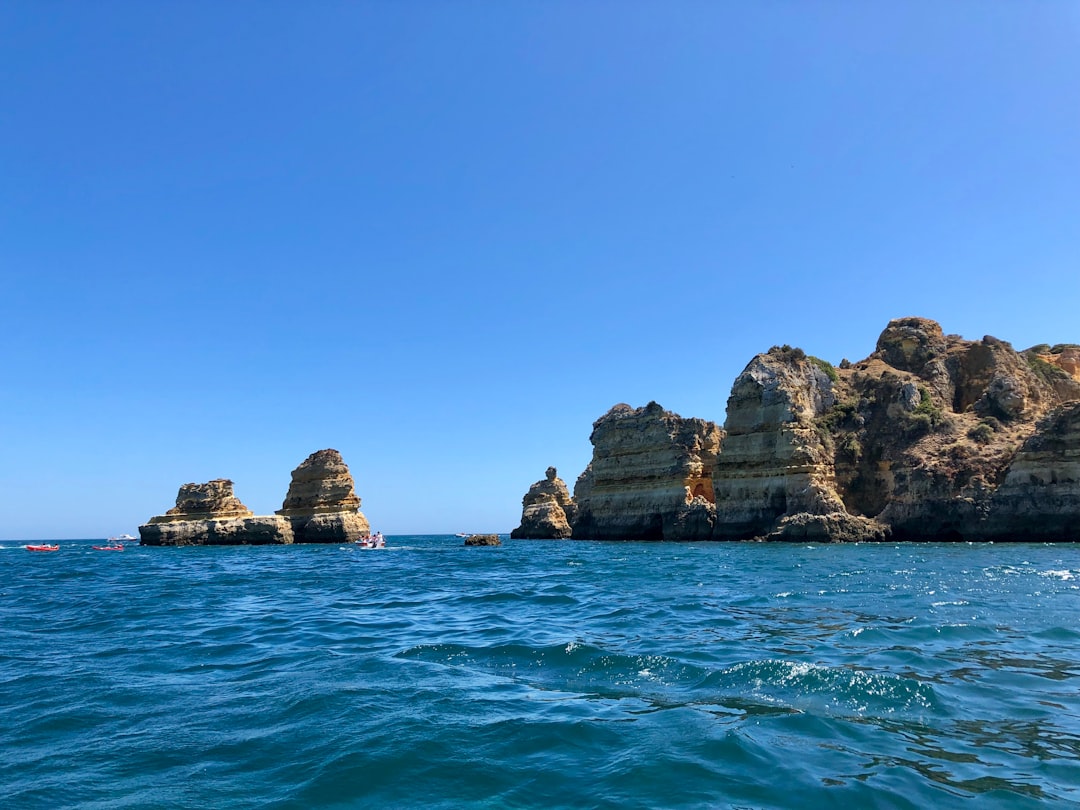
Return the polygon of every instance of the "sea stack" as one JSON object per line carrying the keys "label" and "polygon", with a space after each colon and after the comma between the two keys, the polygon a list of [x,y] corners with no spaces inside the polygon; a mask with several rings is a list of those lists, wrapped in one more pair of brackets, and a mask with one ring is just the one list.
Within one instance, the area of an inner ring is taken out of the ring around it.
{"label": "sea stack", "polygon": [[282,507],[276,514],[290,521],[295,540],[299,543],[352,543],[371,532],[369,522],[359,510],[361,501],[354,491],[354,481],[340,453],[333,449],[325,449],[313,453],[293,471],[290,486]]}
{"label": "sea stack", "polygon": [[571,522],[574,516],[575,506],[565,482],[557,476],[556,467],[548,467],[545,478],[532,485],[523,499],[523,512],[520,526],[511,532],[511,539],[563,539],[571,536]]}
{"label": "sea stack", "polygon": [[160,546],[270,544],[290,544],[295,539],[289,519],[276,516],[256,516],[233,494],[233,481],[226,479],[216,479],[205,483],[188,483],[180,487],[175,506],[163,515],[153,517],[139,528],[141,544]]}
{"label": "sea stack", "polygon": [[594,423],[590,440],[594,447],[592,462],[575,484],[574,501],[577,509],[572,524],[573,538],[613,540],[711,540],[715,511],[712,475],[723,432],[715,423],[702,419],[682,417],[653,402],[637,410],[625,404],[616,405]]}

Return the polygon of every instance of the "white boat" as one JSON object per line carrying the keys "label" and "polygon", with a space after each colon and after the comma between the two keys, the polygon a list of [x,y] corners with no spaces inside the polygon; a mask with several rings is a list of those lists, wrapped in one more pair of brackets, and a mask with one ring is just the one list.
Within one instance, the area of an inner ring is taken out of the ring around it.
{"label": "white boat", "polygon": [[357,543],[361,548],[375,549],[376,548],[385,548],[385,539],[381,532],[377,532],[376,534],[358,540]]}

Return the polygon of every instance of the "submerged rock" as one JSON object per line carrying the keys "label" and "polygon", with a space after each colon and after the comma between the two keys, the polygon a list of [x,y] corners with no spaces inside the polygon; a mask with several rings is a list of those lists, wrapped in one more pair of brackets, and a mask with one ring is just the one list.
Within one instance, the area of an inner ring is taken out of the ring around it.
{"label": "submerged rock", "polygon": [[501,546],[501,541],[496,534],[474,534],[466,538],[464,542],[464,546]]}

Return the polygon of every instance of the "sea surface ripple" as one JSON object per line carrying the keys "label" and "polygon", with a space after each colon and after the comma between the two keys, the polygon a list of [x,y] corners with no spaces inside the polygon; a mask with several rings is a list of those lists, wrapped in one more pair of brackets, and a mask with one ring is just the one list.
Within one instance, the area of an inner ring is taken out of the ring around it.
{"label": "sea surface ripple", "polygon": [[0,788],[6,808],[281,808],[426,807],[525,808],[903,808],[1080,806],[1080,549],[1075,545],[969,544],[819,546],[723,543],[676,544],[507,541],[499,548],[464,548],[456,536],[397,536],[384,551],[334,546],[92,549],[90,541],[62,541],[60,552],[35,555],[11,540],[0,544]]}

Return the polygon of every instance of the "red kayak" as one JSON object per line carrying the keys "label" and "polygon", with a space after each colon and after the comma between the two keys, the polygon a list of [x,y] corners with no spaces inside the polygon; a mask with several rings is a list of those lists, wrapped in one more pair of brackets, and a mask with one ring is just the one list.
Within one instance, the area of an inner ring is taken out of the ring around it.
{"label": "red kayak", "polygon": [[59,545],[26,545],[25,548],[30,551],[45,552],[54,552],[59,550]]}
{"label": "red kayak", "polygon": [[92,546],[93,550],[112,551],[124,551],[123,545],[116,545],[112,546]]}

